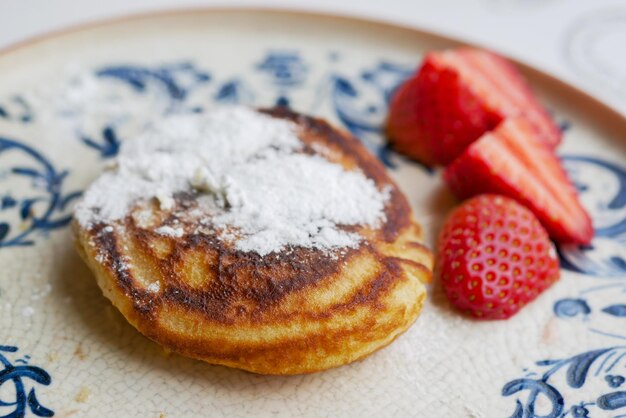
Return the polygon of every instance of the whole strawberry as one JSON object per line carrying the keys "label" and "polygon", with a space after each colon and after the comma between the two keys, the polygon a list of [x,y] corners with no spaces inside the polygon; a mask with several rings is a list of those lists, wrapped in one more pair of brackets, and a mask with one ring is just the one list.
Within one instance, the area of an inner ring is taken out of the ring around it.
{"label": "whole strawberry", "polygon": [[535,298],[559,278],[559,266],[554,247],[546,232],[532,212],[511,199],[503,196],[486,194],[477,196],[465,202],[454,210],[446,221],[439,238],[437,272],[447,296],[453,305],[473,316],[482,319],[505,319],[510,317]]}

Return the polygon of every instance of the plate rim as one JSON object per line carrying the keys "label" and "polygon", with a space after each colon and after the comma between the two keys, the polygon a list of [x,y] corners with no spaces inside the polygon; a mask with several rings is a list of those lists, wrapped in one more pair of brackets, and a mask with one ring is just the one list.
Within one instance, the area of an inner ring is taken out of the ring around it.
{"label": "plate rim", "polygon": [[[483,46],[468,42],[456,37],[430,30],[381,18],[372,18],[355,15],[290,8],[253,6],[249,7],[243,6],[200,6],[196,7],[182,7],[140,12],[109,17],[99,18],[49,31],[23,39],[0,48],[0,59],[20,50],[28,48],[47,41],[73,35],[80,32],[122,23],[128,23],[159,18],[204,14],[261,14],[274,16],[293,17],[304,17],[316,19],[334,20],[343,23],[349,23],[372,27],[385,30],[395,30],[423,37],[429,37],[436,41],[441,41],[461,46],[484,48]],[[618,130],[626,133],[626,115],[583,88],[561,79],[547,71],[542,70],[521,60],[512,57],[499,51],[494,51],[512,62],[521,70],[523,74],[553,85],[559,90],[565,90],[577,100],[585,102],[582,106],[591,105]],[[582,105],[576,103],[576,108]]]}

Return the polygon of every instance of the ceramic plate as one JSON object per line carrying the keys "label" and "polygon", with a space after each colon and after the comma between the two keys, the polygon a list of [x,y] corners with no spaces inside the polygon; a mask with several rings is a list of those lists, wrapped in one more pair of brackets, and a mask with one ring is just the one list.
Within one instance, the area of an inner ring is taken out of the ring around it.
{"label": "ceramic plate", "polygon": [[426,50],[455,46],[455,42],[421,32],[352,19],[265,11],[198,11],[141,17],[83,28],[21,45],[0,55],[0,319],[0,415],[16,417],[26,416],[139,417],[251,416],[596,417],[626,417],[626,122],[622,117],[580,92],[536,71],[524,68],[529,81],[565,131],[560,153],[594,221],[597,236],[589,247],[560,247],[563,272],[561,281],[508,322],[475,322],[452,311],[436,287],[430,288],[430,299],[417,322],[392,345],[355,364],[316,374],[288,377],[269,377],[213,366],[167,353],[135,331],[103,296],[91,275],[75,253],[68,228],[73,202],[115,155],[120,143],[143,127],[148,118],[175,112],[199,112],[214,103],[281,104],[326,118],[354,133],[384,162],[409,199],[431,243],[444,216],[455,203],[438,174],[389,151],[380,130],[393,89],[414,70]]}

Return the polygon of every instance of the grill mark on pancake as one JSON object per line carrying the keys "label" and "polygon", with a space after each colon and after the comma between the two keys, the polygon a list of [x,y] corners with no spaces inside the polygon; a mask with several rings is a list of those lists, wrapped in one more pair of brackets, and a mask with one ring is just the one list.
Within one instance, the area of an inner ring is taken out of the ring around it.
{"label": "grill mark on pancake", "polygon": [[347,259],[355,250],[350,251],[339,260],[329,260],[329,256],[318,250],[294,248],[289,256],[281,254],[277,257],[263,258],[254,253],[245,253],[227,248],[216,240],[206,236],[193,236],[190,244],[180,243],[169,260],[164,262],[169,266],[177,266],[187,254],[190,248],[217,252],[218,265],[213,270],[217,275],[206,288],[196,289],[186,285],[180,277],[173,283],[169,282],[163,295],[164,300],[182,305],[186,308],[202,312],[208,319],[225,323],[234,323],[232,309],[241,301],[254,305],[253,312],[247,312],[246,318],[254,319],[274,307],[286,296],[315,285],[322,280],[337,276],[340,262]]}
{"label": "grill mark on pancake", "polygon": [[115,281],[118,286],[130,300],[134,309],[140,316],[150,320],[154,319],[156,314],[150,303],[146,303],[146,292],[134,286],[134,281],[131,273],[127,267],[123,256],[117,248],[118,238],[113,231],[109,232],[102,230],[107,225],[101,224],[97,224],[91,231],[93,239],[102,253],[107,255],[105,263],[112,274],[116,279]]}
{"label": "grill mark on pancake", "polygon": [[311,313],[312,319],[321,319],[331,317],[339,312],[354,310],[360,307],[367,306],[374,310],[380,310],[385,309],[381,301],[386,295],[392,291],[395,283],[405,280],[406,277],[398,263],[392,258],[384,258],[379,254],[375,252],[375,256],[381,263],[381,267],[373,279],[366,283],[363,283],[346,301],[341,301],[330,307],[324,312],[319,312]]}
{"label": "grill mark on pancake", "polygon": [[398,189],[394,188],[392,191],[390,199],[385,209],[385,213],[387,218],[381,229],[381,235],[386,242],[392,242],[397,238],[401,231],[410,226],[411,223],[410,218],[411,209],[406,199]]}
{"label": "grill mark on pancake", "polygon": [[[118,262],[110,267],[117,275],[124,290],[133,300],[133,305],[142,315],[148,312],[154,313],[158,305],[165,303],[174,303],[185,309],[201,312],[207,319],[226,324],[234,324],[239,318],[233,318],[233,308],[242,300],[252,301],[256,308],[247,315],[250,320],[258,319],[286,296],[316,284],[321,280],[330,278],[334,280],[339,271],[339,263],[365,250],[365,242],[358,250],[350,249],[347,255],[331,262],[320,250],[295,248],[289,257],[279,253],[278,258],[264,258],[254,253],[246,253],[228,248],[213,235],[194,234],[180,238],[169,238],[176,241],[171,255],[163,260],[158,260],[149,246],[150,237],[156,234],[152,231],[140,229],[129,216],[126,222],[127,233],[145,251],[151,255],[155,264],[159,268],[164,289],[158,297],[151,297],[144,291],[135,287],[133,277],[128,270],[118,268],[123,264],[112,233],[107,233],[109,246],[104,246],[109,253],[113,247],[112,258]],[[374,303],[382,290],[390,292],[392,279],[398,279],[402,269],[398,266],[399,261],[408,262],[428,274],[428,269],[420,263],[395,257],[386,257],[368,246],[372,257],[384,265],[379,275],[368,283],[364,283],[347,302],[340,302],[328,308],[326,312],[302,312],[294,316],[303,318],[318,319],[328,318],[340,311],[347,311],[366,304]],[[199,249],[206,251],[217,251],[218,266],[215,278],[207,289],[195,289],[187,285],[174,268],[188,255],[188,249]],[[247,278],[248,283],[237,283],[237,276]],[[428,251],[424,245],[412,242],[420,249]],[[270,269],[268,273],[260,274],[261,269]],[[273,281],[272,277],[281,277],[280,282]],[[284,317],[293,319],[294,315]],[[225,263],[225,259],[232,261]]]}
{"label": "grill mark on pancake", "polygon": [[[291,320],[296,318],[317,320],[331,317],[338,312],[351,310],[364,305],[372,305],[377,309],[383,309],[377,302],[381,297],[393,290],[393,281],[398,280],[404,275],[400,263],[406,263],[430,276],[430,270],[419,262],[397,257],[387,257],[369,246],[362,245],[359,250],[352,250],[343,260],[331,262],[319,252],[317,262],[312,262],[310,253],[299,257],[297,252],[308,252],[312,250],[294,249],[295,257],[278,256],[284,259],[276,272],[276,261],[265,259],[253,253],[244,253],[234,250],[228,250],[214,237],[193,234],[186,244],[184,239],[174,239],[178,242],[170,258],[163,260],[152,259],[160,270],[164,290],[157,298],[134,286],[134,279],[128,270],[118,268],[122,264],[113,233],[104,234],[109,245],[107,250],[117,262],[110,266],[116,272],[125,292],[132,298],[134,307],[142,314],[155,311],[161,303],[174,303],[185,309],[199,312],[207,319],[226,324],[231,324],[247,318],[233,317],[233,309],[241,300],[253,301],[255,308],[245,316],[254,322],[264,313],[272,309],[284,297],[316,284],[321,280],[337,280],[340,262],[359,254],[367,248],[368,254],[381,263],[381,269],[373,279],[361,285],[348,299],[330,306],[323,312],[303,312],[284,316],[276,315],[275,320]],[[187,285],[174,269],[191,248],[206,251],[216,251],[212,246],[217,247],[218,266],[216,277],[207,289],[195,289]],[[127,231],[146,252],[150,251],[149,237],[155,233],[140,229],[133,223],[127,222]],[[249,278],[249,283],[237,283],[237,276]],[[270,272],[263,274],[258,273],[262,268],[269,268]],[[224,264],[224,257],[235,261]],[[273,281],[272,277],[281,277],[280,282]],[[425,246],[418,244],[418,248],[427,251]]]}
{"label": "grill mark on pancake", "polygon": [[[424,265],[423,264],[411,259],[404,258],[398,257],[390,257],[392,258],[397,261],[397,262],[402,263],[409,265],[414,268],[420,270],[421,273],[430,275],[430,269],[429,269]],[[427,281],[430,282],[430,280]]]}
{"label": "grill mark on pancake", "polygon": [[[424,284],[431,275],[427,260],[433,256],[424,245],[413,241],[422,237],[421,228],[412,221],[410,205],[377,160],[368,154],[358,140],[333,128],[322,120],[297,115],[285,109],[265,112],[275,116],[293,120],[300,128],[306,152],[316,152],[311,143],[324,144],[337,152],[338,162],[359,168],[380,187],[388,184],[392,186],[390,199],[385,208],[387,220],[379,229],[367,232],[367,237],[357,249],[347,249],[346,254],[333,259],[316,249],[295,248],[290,254],[282,253],[265,257],[239,251],[220,241],[215,234],[187,234],[179,238],[159,235],[152,228],[142,229],[127,217],[125,233],[102,233],[103,224],[85,232],[85,236],[94,238],[97,253],[106,255],[104,266],[109,273],[108,279],[132,305],[132,311],[120,308],[125,316],[146,336],[181,354],[260,372],[274,371],[272,363],[261,364],[264,356],[281,363],[281,354],[310,362],[314,354],[310,347],[320,347],[329,356],[343,355],[346,341],[371,344],[373,348],[362,352],[360,358],[389,343],[409,326],[421,308],[425,297]],[[320,330],[296,332],[270,342],[245,339],[235,342],[210,336],[192,337],[169,329],[159,321],[160,308],[183,315],[183,327],[240,326],[244,329],[264,331],[298,329],[298,324],[314,321],[320,324]],[[322,309],[306,303],[306,297],[342,279],[342,265],[357,257],[372,259],[379,265],[378,270],[369,270],[349,293],[330,301]],[[137,287],[132,276],[133,272],[124,268],[124,240],[131,239],[152,259],[161,274],[161,289],[154,294]],[[195,287],[185,283],[185,275],[178,269],[192,251],[205,252],[202,262],[209,263],[210,280]],[[196,196],[191,193],[177,193],[175,197],[178,211],[184,212],[197,206]],[[305,310],[289,313],[281,311],[281,301],[292,295],[305,301]],[[384,302],[397,288],[417,296],[416,304]],[[171,252],[159,259],[150,244],[156,238],[170,240]],[[310,372],[334,365],[307,367]],[[283,372],[294,373],[295,361],[288,361],[292,368]],[[174,224],[175,216],[163,220],[165,224]],[[355,232],[366,231],[358,227],[344,228]],[[351,312],[358,312],[361,319],[355,320]],[[388,334],[394,334],[392,339],[386,340]],[[420,261],[405,259],[404,255]]]}
{"label": "grill mark on pancake", "polygon": [[[323,256],[321,252],[302,249],[293,249],[294,257],[279,256],[280,266],[276,267],[276,261],[263,258],[253,253],[246,253],[226,248],[216,237],[198,234],[190,237],[188,246],[183,238],[175,240],[180,242],[175,248],[173,258],[160,263],[163,267],[162,276],[167,283],[163,295],[163,299],[202,313],[210,320],[231,324],[242,318],[233,318],[232,310],[241,300],[250,301],[256,306],[252,312],[238,312],[254,322],[286,296],[318,283],[322,279],[336,280],[336,276],[339,272],[338,264],[342,261],[347,261],[348,256],[328,264],[328,257]],[[340,302],[328,308],[327,312],[306,312],[275,317],[276,321],[296,318],[321,319],[330,317],[338,311],[345,311],[376,301],[381,290],[392,291],[391,279],[402,274],[398,262],[406,262],[426,273],[430,272],[425,266],[414,261],[395,257],[386,257],[368,245],[362,244],[361,251],[367,247],[371,256],[383,264],[382,273],[368,283],[364,283],[347,302]],[[211,286],[205,289],[199,289],[188,286],[173,269],[187,255],[190,248],[208,252],[216,250],[211,247],[217,247],[218,261],[217,275]],[[155,233],[138,229],[134,223],[129,226],[145,248],[149,249],[147,236]],[[252,277],[251,283],[238,284],[235,276]],[[235,261],[225,266],[223,262],[225,258]],[[355,256],[359,251],[351,249],[350,256]],[[268,267],[270,272],[266,274],[258,273]],[[272,277],[281,277],[280,282],[272,281]],[[418,248],[428,251],[424,245],[417,244]],[[175,281],[168,281],[166,277],[176,277]],[[319,257],[317,261],[310,260],[314,256]]]}
{"label": "grill mark on pancake", "polygon": [[[402,264],[407,264],[420,272],[420,278],[414,278],[424,283],[429,282],[432,275],[430,270],[424,265],[416,261],[404,258],[384,255],[379,252],[373,251],[369,254],[381,263],[381,267],[377,274],[370,280],[361,284],[352,294],[348,295],[342,300],[328,307],[322,312],[302,312],[281,316],[272,317],[278,320],[292,320],[296,318],[304,320],[306,319],[317,320],[329,318],[340,312],[350,311],[364,306],[368,306],[376,310],[380,310],[384,309],[381,302],[387,295],[393,292],[395,285],[405,280],[413,280],[412,276],[401,267]],[[428,280],[420,280],[422,275],[427,277]]]}
{"label": "grill mark on pancake", "polygon": [[[331,353],[342,352],[347,340],[360,341],[371,343],[371,338],[391,335],[395,333],[383,346],[390,344],[411,325],[412,321],[402,329],[398,329],[396,325],[407,314],[404,310],[397,309],[390,320],[376,322],[373,317],[347,329],[324,330],[297,336],[291,339],[274,341],[270,343],[258,342],[239,342],[234,344],[226,339],[216,339],[214,344],[208,345],[193,338],[185,338],[175,333],[165,332],[155,335],[146,334],[147,337],[168,344],[180,353],[204,359],[213,363],[220,363],[225,364],[232,363],[242,368],[241,358],[249,359],[247,368],[262,372],[268,372],[258,368],[271,369],[274,361],[284,361],[283,356],[290,356],[297,357],[288,362],[297,364],[307,360],[308,347],[323,347],[326,352]],[[413,309],[420,310],[425,299],[424,292]],[[354,361],[366,357],[372,351],[367,351],[350,360]],[[324,368],[308,369],[307,373],[314,372]]]}
{"label": "grill mark on pancake", "polygon": [[408,246],[416,248],[430,254],[430,251],[427,246],[422,243],[415,241],[411,241],[407,242],[407,244]]}

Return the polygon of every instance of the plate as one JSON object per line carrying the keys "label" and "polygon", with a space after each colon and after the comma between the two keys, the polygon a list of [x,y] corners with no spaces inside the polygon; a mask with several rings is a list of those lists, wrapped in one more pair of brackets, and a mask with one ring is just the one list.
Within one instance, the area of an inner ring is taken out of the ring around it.
{"label": "plate", "polygon": [[89,271],[75,254],[68,228],[73,203],[85,188],[110,162],[121,143],[151,119],[174,112],[198,112],[215,103],[280,104],[330,119],[359,137],[386,165],[408,197],[431,245],[443,218],[455,203],[437,173],[389,151],[380,130],[393,89],[415,69],[425,51],[459,45],[453,41],[415,30],[346,18],[272,11],[200,10],[138,17],[90,26],[21,44],[0,55],[0,340],[0,414],[13,416],[160,417],[222,416],[274,416],[575,417],[626,416],[626,169],[625,119],[577,90],[525,66],[521,69],[566,133],[559,152],[595,222],[596,237],[589,247],[560,247],[563,271],[561,281],[510,321],[480,322],[466,319],[453,312],[436,286],[431,287],[429,300],[417,322],[392,345],[360,362],[317,374],[286,377],[261,376],[170,355],[135,331],[102,295]]}

